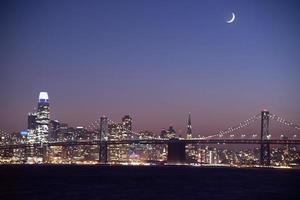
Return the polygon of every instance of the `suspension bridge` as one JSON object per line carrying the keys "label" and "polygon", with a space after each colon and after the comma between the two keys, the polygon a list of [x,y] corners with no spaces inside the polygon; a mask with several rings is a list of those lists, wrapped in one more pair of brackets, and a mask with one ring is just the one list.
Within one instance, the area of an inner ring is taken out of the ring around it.
{"label": "suspension bridge", "polygon": [[[267,110],[263,110],[262,112],[249,118],[241,122],[236,126],[232,126],[215,134],[189,139],[175,138],[169,139],[165,138],[143,139],[139,139],[139,133],[126,129],[125,131],[132,134],[131,138],[119,140],[114,140],[108,139],[108,133],[102,130],[101,129],[101,120],[99,119],[91,123],[85,127],[87,130],[99,132],[99,137],[94,140],[87,140],[61,141],[49,142],[41,144],[42,143],[33,143],[11,144],[0,145],[0,150],[7,149],[20,149],[37,148],[41,147],[45,149],[52,146],[61,146],[65,147],[72,146],[86,146],[97,145],[99,148],[99,162],[103,164],[107,163],[108,146],[113,145],[149,144],[150,145],[168,145],[168,150],[176,148],[180,149],[177,153],[185,155],[185,149],[186,145],[203,144],[239,144],[260,145],[260,164],[264,166],[270,166],[270,152],[271,150],[270,145],[300,145],[300,141],[297,137],[298,132],[290,138],[271,139],[270,128],[269,130],[270,119],[278,123],[290,128],[295,131],[300,131],[300,126],[274,114],[269,113]],[[245,137],[245,136],[239,139],[233,138],[232,135],[234,132],[249,126],[257,121],[260,121],[260,138],[256,135],[252,135],[250,140]],[[108,118],[109,124],[115,124],[117,123]],[[6,131],[5,134],[9,134]]]}

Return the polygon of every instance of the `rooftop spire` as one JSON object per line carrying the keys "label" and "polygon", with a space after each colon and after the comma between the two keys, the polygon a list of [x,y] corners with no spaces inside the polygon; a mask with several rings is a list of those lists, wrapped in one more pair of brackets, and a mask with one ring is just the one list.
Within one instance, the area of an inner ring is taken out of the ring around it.
{"label": "rooftop spire", "polygon": [[193,138],[192,137],[192,133],[191,118],[191,113],[189,112],[188,120],[187,133],[187,139]]}

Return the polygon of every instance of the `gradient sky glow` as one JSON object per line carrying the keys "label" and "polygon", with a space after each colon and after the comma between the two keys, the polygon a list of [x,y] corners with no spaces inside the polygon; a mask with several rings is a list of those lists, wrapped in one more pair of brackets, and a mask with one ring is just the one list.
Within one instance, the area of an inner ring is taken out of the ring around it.
{"label": "gradient sky glow", "polygon": [[[172,0],[130,1],[76,1],[41,1],[37,0],[17,1],[0,2],[0,93],[0,129],[12,131],[26,128],[27,113],[32,112],[37,103],[38,93],[42,91],[48,91],[50,100],[51,117],[75,126],[86,125],[104,113],[117,122],[124,114],[133,115],[135,129],[148,129],[156,132],[172,123],[176,130],[182,129],[185,133],[188,112],[192,113],[193,132],[213,132],[236,124],[265,108],[294,122],[300,122],[300,54],[300,5],[299,1],[236,0],[178,1]],[[232,10],[236,15],[236,21],[230,25],[225,22],[231,17]]]}

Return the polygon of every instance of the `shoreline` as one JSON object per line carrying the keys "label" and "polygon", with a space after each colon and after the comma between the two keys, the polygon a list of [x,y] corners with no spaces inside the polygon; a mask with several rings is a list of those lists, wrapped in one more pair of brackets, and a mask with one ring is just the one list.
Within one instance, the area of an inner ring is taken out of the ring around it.
{"label": "shoreline", "polygon": [[115,168],[180,168],[209,169],[254,169],[285,170],[300,170],[300,166],[295,166],[291,167],[285,166],[244,166],[222,165],[196,165],[180,164],[176,164],[154,165],[135,165],[113,164],[74,164],[76,163],[70,164],[53,164],[49,163],[37,164],[23,164],[19,163],[21,164],[0,164],[0,168],[3,167],[23,167],[21,166],[28,167],[80,167],[84,167]]}

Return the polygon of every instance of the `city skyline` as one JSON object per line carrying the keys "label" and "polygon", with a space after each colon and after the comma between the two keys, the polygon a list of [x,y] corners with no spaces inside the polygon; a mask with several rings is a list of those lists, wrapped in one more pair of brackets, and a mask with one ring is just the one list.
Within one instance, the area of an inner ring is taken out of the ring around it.
{"label": "city skyline", "polygon": [[[88,123],[83,126],[78,124],[74,126],[65,121],[60,120],[55,118],[51,118],[51,106],[48,93],[44,91],[39,93],[37,102],[37,106],[32,112],[28,112],[26,128],[13,132],[16,133],[18,132],[22,135],[26,134],[30,142],[38,140],[44,141],[46,138],[51,137],[54,126],[60,127],[58,126],[80,129],[87,131],[91,131],[93,129],[97,130],[102,133],[102,120],[106,120],[106,126],[110,125],[118,127],[138,135],[145,133],[153,134],[158,137],[175,137],[191,139],[192,138],[204,138],[208,136],[208,138],[214,135],[214,137],[225,134],[227,136],[242,137],[247,133],[252,137],[256,138],[261,130],[259,123],[253,123],[253,119],[259,119],[256,117],[260,117],[260,113],[252,116],[247,119],[239,121],[236,126],[231,125],[226,128],[223,127],[214,132],[192,131],[191,112],[188,113],[188,115],[184,129],[178,129],[171,124],[162,128],[157,131],[153,131],[148,129],[134,129],[134,120],[130,115],[126,114],[118,120],[112,119],[107,115],[102,115],[95,120]],[[295,122],[288,121],[285,117],[281,117],[273,113],[269,113],[271,117],[278,122],[269,127],[271,138],[285,137],[296,138],[298,133],[299,127]],[[108,131],[108,127],[103,129],[105,129],[103,137],[107,137],[105,132]],[[264,109],[260,112],[269,112],[268,110]],[[2,133],[7,134],[5,130],[0,130]],[[243,128],[243,132],[239,132],[239,128]],[[229,134],[225,132],[233,130],[233,132]],[[31,136],[37,134],[35,137]]]}
{"label": "city skyline", "polygon": [[[261,1],[231,1],[221,2],[217,1],[177,2],[150,2],[134,1],[130,4],[92,1],[87,5],[79,1],[45,2],[28,1],[24,2],[11,1],[1,3],[1,23],[3,27],[1,37],[0,74],[1,86],[0,115],[1,129],[8,131],[19,131],[26,127],[26,115],[36,107],[37,96],[40,91],[49,91],[51,106],[51,119],[57,119],[74,126],[83,126],[105,114],[116,120],[127,114],[133,117],[135,130],[150,130],[157,133],[171,124],[185,136],[187,115],[191,111],[193,120],[193,133],[208,132],[212,133],[236,123],[241,119],[245,119],[265,108],[282,116],[287,116],[289,121],[300,122],[300,109],[298,105],[300,101],[299,60],[297,53],[300,49],[297,2],[287,1],[290,3]],[[237,19],[231,24],[226,23],[234,11]]]}
{"label": "city skyline", "polygon": [[[125,115],[120,122],[113,121],[106,116],[102,116],[97,120],[86,127],[73,127],[63,122],[51,119],[51,105],[48,92],[40,92],[37,104],[37,110],[28,114],[28,120],[27,131],[9,133],[1,131],[0,144],[0,163],[18,164],[22,163],[33,164],[41,163],[62,164],[98,164],[147,165],[182,164],[196,166],[207,164],[215,166],[221,165],[232,166],[270,166],[289,167],[297,164],[299,154],[295,145],[299,145],[300,141],[297,136],[300,126],[264,109],[259,113],[241,122],[237,125],[210,135],[201,135],[193,134],[191,114],[188,114],[186,136],[177,133],[173,126],[166,129],[161,130],[160,134],[150,132],[146,130],[137,132],[133,130],[133,118],[129,115]],[[278,137],[274,136],[270,120],[288,128],[293,132],[284,132]],[[257,134],[251,125],[259,121],[260,134]],[[248,150],[240,150],[237,145],[247,145]],[[235,146],[231,151],[229,145]],[[247,131],[247,127],[251,129],[251,133]]]}

